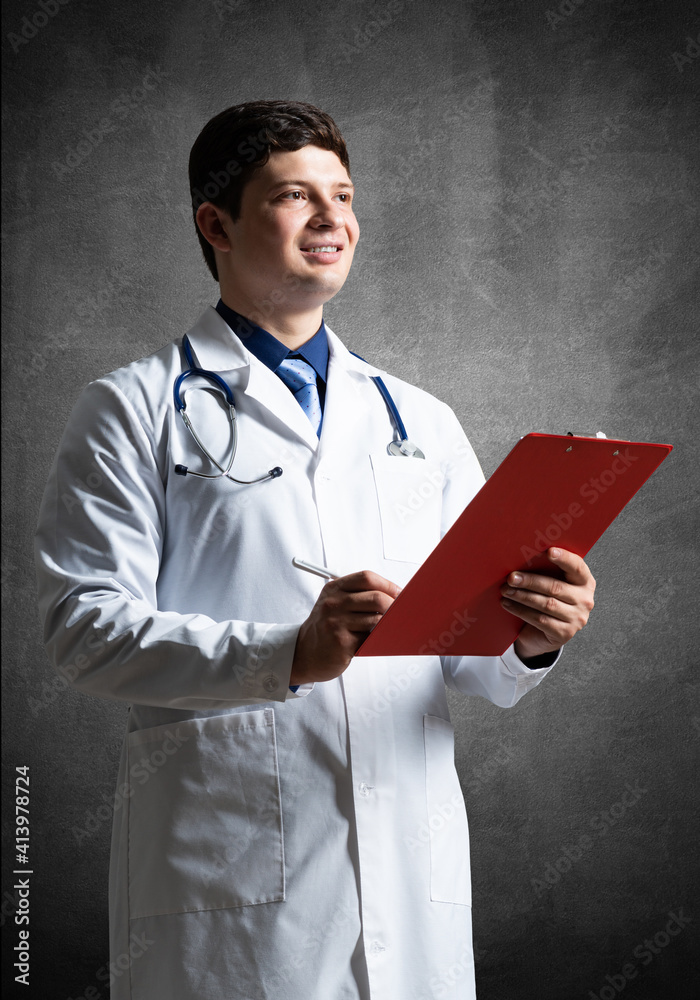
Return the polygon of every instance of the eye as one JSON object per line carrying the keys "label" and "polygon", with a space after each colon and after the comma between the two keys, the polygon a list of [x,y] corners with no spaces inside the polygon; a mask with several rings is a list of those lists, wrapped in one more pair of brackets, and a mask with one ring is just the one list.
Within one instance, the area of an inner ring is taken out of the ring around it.
{"label": "eye", "polygon": [[303,192],[299,191],[300,190],[296,190],[284,194],[281,196],[283,199],[296,200],[300,200],[303,196]]}
{"label": "eye", "polygon": [[340,193],[336,196],[341,199],[343,204],[350,204],[352,196],[348,193]]}

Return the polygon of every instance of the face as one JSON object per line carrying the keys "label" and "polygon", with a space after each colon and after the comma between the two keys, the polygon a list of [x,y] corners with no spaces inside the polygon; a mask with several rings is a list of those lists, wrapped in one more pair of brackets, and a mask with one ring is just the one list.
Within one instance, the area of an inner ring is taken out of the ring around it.
{"label": "face", "polygon": [[340,290],[349,272],[359,234],[359,227],[353,211],[353,187],[347,172],[335,153],[310,145],[293,152],[273,152],[263,167],[259,168],[243,188],[240,216],[234,223],[225,215],[223,222],[230,250],[223,260],[226,281],[235,301],[247,306],[250,319],[261,311],[261,303],[274,303],[279,310],[301,311],[317,309]]}

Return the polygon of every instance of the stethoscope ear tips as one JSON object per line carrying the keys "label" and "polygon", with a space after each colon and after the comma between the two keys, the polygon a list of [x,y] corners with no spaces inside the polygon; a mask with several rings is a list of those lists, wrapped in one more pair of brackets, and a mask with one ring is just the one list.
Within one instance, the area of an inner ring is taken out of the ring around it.
{"label": "stethoscope ear tips", "polygon": [[280,477],[283,473],[283,469],[280,467],[275,467],[269,471],[268,475],[272,479]]}

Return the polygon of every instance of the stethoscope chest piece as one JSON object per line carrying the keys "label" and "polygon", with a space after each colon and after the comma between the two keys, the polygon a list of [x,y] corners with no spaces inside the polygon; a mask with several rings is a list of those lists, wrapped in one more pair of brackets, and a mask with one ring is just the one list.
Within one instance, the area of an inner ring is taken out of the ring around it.
{"label": "stethoscope chest piece", "polygon": [[412,457],[418,459],[425,459],[425,455],[417,446],[407,439],[393,440],[388,446],[387,450],[390,455],[401,457]]}
{"label": "stethoscope chest piece", "polygon": [[[396,405],[389,391],[381,377],[377,376],[370,376],[383,398],[388,409],[399,437],[391,441],[387,448],[388,454],[397,457],[412,457],[418,459],[425,459],[424,453],[408,439],[406,430]],[[355,357],[363,360],[359,354],[352,352]]]}

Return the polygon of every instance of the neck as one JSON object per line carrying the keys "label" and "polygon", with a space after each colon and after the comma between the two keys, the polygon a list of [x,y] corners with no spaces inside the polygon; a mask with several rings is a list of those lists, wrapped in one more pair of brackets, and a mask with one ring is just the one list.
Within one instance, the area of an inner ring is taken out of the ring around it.
{"label": "neck", "polygon": [[279,306],[271,311],[266,307],[264,314],[255,303],[247,300],[245,296],[233,293],[230,289],[225,289],[222,283],[220,291],[222,301],[230,308],[256,325],[261,327],[279,340],[290,350],[296,350],[313,337],[320,327],[323,316],[323,308],[320,304],[311,309],[295,311]]}

